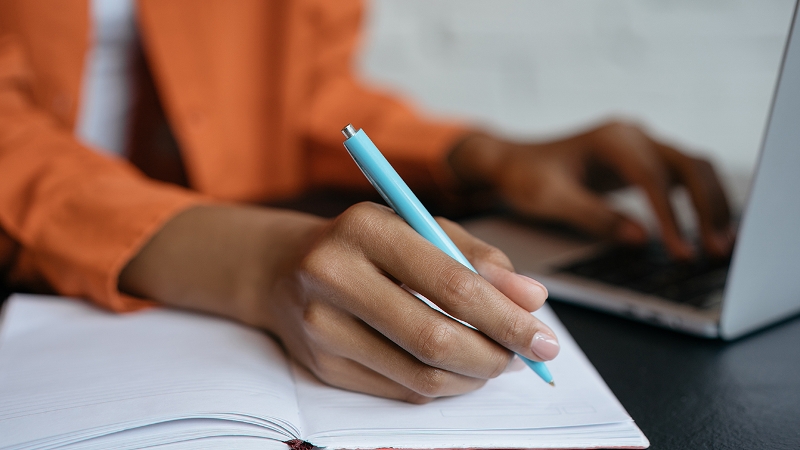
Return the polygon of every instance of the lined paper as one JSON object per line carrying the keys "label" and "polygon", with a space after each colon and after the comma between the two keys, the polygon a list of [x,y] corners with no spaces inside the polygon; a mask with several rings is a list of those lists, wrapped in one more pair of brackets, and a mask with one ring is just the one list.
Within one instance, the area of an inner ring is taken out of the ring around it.
{"label": "lined paper", "polygon": [[118,315],[102,311],[79,301],[49,297],[15,296],[7,301],[0,340],[0,440],[2,448],[50,448],[159,424],[190,425],[192,419],[215,419],[220,430],[205,435],[248,434],[282,441],[300,435],[294,425],[299,419],[292,378],[281,349],[262,333],[218,318],[159,308],[132,314]]}
{"label": "lined paper", "polygon": [[157,308],[125,315],[110,314],[78,300],[42,296],[14,295],[5,304],[0,325],[0,449],[130,449],[146,447],[173,449],[286,448],[282,441],[298,438],[332,448],[565,447],[647,447],[647,441],[549,308],[536,314],[558,333],[562,347],[560,356],[549,364],[558,387],[552,388],[527,369],[503,374],[478,391],[458,397],[437,400],[425,405],[414,405],[336,389],[323,384],[287,360],[279,346],[262,332],[215,317]]}
{"label": "lined paper", "polygon": [[[294,366],[299,403],[305,420],[305,430],[311,441],[320,446],[343,444],[347,447],[372,447],[390,441],[393,447],[416,448],[436,440],[431,436],[445,434],[444,430],[462,432],[473,435],[470,445],[483,445],[508,448],[529,446],[532,433],[541,439],[538,443],[566,444],[565,435],[585,434],[588,443],[594,437],[598,445],[609,434],[618,437],[626,435],[630,445],[642,445],[646,440],[549,306],[545,306],[534,315],[550,326],[559,338],[561,349],[559,356],[547,364],[557,384],[553,388],[528,369],[505,373],[490,381],[482,389],[463,395],[439,400],[423,405],[411,405],[396,401],[327,388],[301,368]],[[455,440],[444,439],[439,445],[461,447]],[[343,441],[345,434],[357,437]]]}

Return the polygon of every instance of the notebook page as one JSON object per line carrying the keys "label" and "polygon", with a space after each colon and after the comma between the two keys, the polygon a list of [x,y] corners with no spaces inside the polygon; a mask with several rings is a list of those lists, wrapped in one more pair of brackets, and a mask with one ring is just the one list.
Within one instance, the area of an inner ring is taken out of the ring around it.
{"label": "notebook page", "polygon": [[541,449],[550,448],[586,449],[607,448],[645,448],[649,445],[647,440],[633,422],[576,427],[543,428],[531,430],[494,430],[473,432],[469,431],[454,433],[437,432],[408,434],[401,433],[374,435],[363,433],[324,438],[322,441],[335,442],[337,447],[352,449],[368,449],[382,447],[378,442],[401,442],[401,444],[392,444],[392,448],[427,449],[446,449],[463,448],[476,449],[485,448],[489,449],[506,448],[524,449],[529,448]]}
{"label": "notebook page", "polygon": [[122,433],[112,434],[74,444],[69,446],[69,450],[133,450],[145,448],[152,448],[154,444],[159,448],[183,448],[192,449],[209,448],[232,449],[256,448],[262,450],[287,450],[286,444],[279,440],[274,440],[257,437],[261,431],[257,425],[239,424],[234,430],[224,421],[213,419],[190,419],[181,421],[174,421],[140,428]]}
{"label": "notebook page", "polygon": [[255,330],[217,318],[158,308],[125,315],[111,314],[79,301],[52,297],[15,295],[6,302],[0,346],[0,433],[2,445],[13,448],[26,442],[42,448],[77,442],[87,442],[93,438],[161,423],[191,424],[190,419],[217,419],[218,426],[229,435],[252,435],[285,440],[300,434],[293,425],[299,420],[292,378],[283,353],[274,342]]}
{"label": "notebook page", "polygon": [[[547,364],[556,381],[556,388],[545,383],[529,370],[505,373],[474,392],[456,397],[436,400],[426,405],[413,405],[330,388],[318,382],[302,369],[294,368],[300,407],[307,439],[316,445],[339,447],[355,443],[364,448],[381,446],[414,447],[421,443],[442,442],[454,447],[474,446],[479,435],[490,436],[492,430],[504,430],[491,439],[495,444],[532,446],[529,438],[538,429],[572,428],[568,434],[578,433],[577,427],[619,423],[641,446],[646,440],[621,405],[549,307],[545,307],[535,314],[557,333],[562,348],[558,358]],[[516,438],[507,430],[521,430]],[[444,435],[444,439],[431,439],[435,435]],[[503,441],[503,436],[511,436],[511,440]],[[355,441],[347,436],[360,436]],[[564,435],[557,438],[566,443]]]}

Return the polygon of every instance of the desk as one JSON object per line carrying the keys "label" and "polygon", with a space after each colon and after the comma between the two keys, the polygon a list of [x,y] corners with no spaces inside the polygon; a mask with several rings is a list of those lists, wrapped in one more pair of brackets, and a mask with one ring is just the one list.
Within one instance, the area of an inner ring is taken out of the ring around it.
{"label": "desk", "polygon": [[800,319],[789,320],[734,342],[724,342],[693,337],[574,306],[552,301],[551,305],[612,390],[650,440],[653,449],[800,449]]}

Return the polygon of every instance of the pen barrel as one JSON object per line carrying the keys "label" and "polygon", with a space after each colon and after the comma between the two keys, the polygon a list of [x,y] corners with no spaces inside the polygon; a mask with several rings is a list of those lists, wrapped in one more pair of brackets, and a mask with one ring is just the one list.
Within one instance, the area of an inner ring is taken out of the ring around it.
{"label": "pen barrel", "polygon": [[395,210],[413,229],[438,248],[473,271],[478,273],[467,259],[450,239],[370,139],[363,130],[359,130],[344,142],[345,147],[365,176],[376,189],[389,206]]}
{"label": "pen barrel", "polygon": [[[418,233],[445,253],[477,274],[475,269],[438,224],[362,129],[357,131],[349,124],[342,132],[347,138],[344,142],[345,147],[361,171],[391,208],[400,216]],[[552,384],[553,377],[544,363],[530,360],[520,355],[524,362],[544,381]],[[423,301],[433,308],[469,327],[475,329],[475,327],[448,314],[432,302],[414,292]]]}

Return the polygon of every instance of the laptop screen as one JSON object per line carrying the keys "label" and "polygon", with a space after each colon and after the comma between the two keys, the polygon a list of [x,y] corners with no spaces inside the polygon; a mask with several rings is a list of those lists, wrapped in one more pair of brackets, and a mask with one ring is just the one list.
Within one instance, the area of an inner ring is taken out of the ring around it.
{"label": "laptop screen", "polygon": [[773,322],[800,312],[800,188],[800,33],[797,29],[798,9],[796,4],[793,18],[755,176],[740,228],[726,287],[720,324],[720,335],[725,339],[735,338]]}

